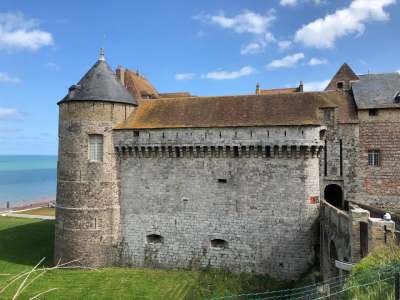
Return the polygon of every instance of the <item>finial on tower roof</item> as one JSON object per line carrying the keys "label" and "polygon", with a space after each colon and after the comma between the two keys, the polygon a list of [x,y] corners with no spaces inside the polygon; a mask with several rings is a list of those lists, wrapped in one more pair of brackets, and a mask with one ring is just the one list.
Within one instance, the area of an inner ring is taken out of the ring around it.
{"label": "finial on tower roof", "polygon": [[100,48],[99,59],[97,60],[101,61],[105,61],[104,48]]}

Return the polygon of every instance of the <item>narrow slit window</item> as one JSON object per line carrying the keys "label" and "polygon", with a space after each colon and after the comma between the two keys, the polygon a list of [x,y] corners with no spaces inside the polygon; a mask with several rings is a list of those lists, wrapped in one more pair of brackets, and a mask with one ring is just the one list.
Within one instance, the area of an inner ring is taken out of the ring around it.
{"label": "narrow slit window", "polygon": [[147,235],[146,239],[147,243],[154,244],[158,244],[163,243],[164,239],[161,235],[155,234],[149,234],[151,235]]}
{"label": "narrow slit window", "polygon": [[96,134],[92,134],[90,135],[89,136],[89,157],[90,161],[103,161],[103,135]]}
{"label": "narrow slit window", "polygon": [[238,156],[239,158],[239,150],[238,146],[234,146],[233,149],[233,156],[237,158]]}
{"label": "narrow slit window", "polygon": [[369,150],[368,153],[368,164],[369,166],[378,167],[380,166],[380,151],[378,150]]}
{"label": "narrow slit window", "polygon": [[224,249],[228,248],[228,242],[222,239],[215,239],[211,240],[211,247],[217,249]]}

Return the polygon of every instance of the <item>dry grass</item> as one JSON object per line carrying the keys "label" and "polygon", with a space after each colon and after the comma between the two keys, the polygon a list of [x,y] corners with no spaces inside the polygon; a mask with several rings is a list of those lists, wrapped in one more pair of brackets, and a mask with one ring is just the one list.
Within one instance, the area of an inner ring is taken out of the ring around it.
{"label": "dry grass", "polygon": [[38,215],[39,216],[55,216],[55,208],[52,208],[44,207],[42,208],[37,208],[29,210],[27,210],[16,212],[18,214]]}

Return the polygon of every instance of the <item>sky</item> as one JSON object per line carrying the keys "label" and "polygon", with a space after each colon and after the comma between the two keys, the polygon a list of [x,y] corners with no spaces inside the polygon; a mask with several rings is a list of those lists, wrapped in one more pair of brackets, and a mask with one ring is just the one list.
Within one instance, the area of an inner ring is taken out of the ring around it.
{"label": "sky", "polygon": [[393,72],[400,71],[399,47],[400,13],[399,1],[391,0],[208,0],[197,1],[171,0],[166,1],[78,0],[59,1],[49,0],[0,0],[0,155],[27,154],[57,154],[58,101],[66,95],[69,86],[76,83],[97,60],[100,47],[104,47],[107,62],[115,69],[119,65],[138,71],[153,83],[159,92],[187,91],[195,95],[218,95],[253,94],[257,82],[263,89],[296,86],[303,80],[307,90],[322,90],[343,62],[347,62],[357,74]]}

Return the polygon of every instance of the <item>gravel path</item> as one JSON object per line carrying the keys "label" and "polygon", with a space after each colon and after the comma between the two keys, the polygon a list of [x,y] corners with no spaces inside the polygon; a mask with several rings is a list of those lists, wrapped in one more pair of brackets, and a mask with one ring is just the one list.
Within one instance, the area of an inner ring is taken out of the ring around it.
{"label": "gravel path", "polygon": [[15,213],[9,212],[11,213],[4,212],[6,213],[2,213],[1,216],[5,216],[21,218],[37,219],[48,220],[55,220],[55,217],[53,216],[47,216],[35,215]]}

